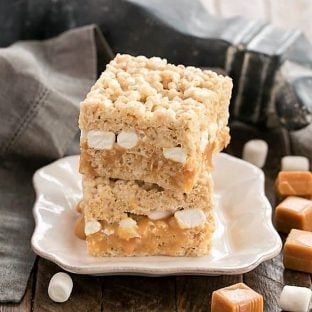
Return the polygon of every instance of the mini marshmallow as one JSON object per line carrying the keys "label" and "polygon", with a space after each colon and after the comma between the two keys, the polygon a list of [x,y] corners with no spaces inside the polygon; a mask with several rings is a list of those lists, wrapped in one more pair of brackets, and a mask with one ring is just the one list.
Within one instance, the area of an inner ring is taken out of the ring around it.
{"label": "mini marshmallow", "polygon": [[130,132],[122,131],[118,134],[117,139],[117,144],[122,147],[126,149],[130,149],[136,146],[138,142],[139,138],[136,132],[132,131]]}
{"label": "mini marshmallow", "polygon": [[292,286],[284,286],[284,287],[280,296],[279,304],[281,309],[283,310],[295,312],[304,312],[308,311],[311,297],[311,291],[309,288]]}
{"label": "mini marshmallow", "polygon": [[95,220],[91,220],[87,222],[86,221],[85,228],[85,233],[87,236],[92,234],[96,233],[101,230],[101,223]]}
{"label": "mini marshmallow", "polygon": [[131,218],[126,218],[122,220],[119,223],[119,227],[124,228],[132,228],[136,226],[137,224],[137,222]]}
{"label": "mini marshmallow", "polygon": [[166,159],[168,159],[172,160],[176,162],[183,163],[181,164],[185,163],[186,159],[186,155],[183,148],[179,147],[176,147],[172,148],[163,148],[163,154]]}
{"label": "mini marshmallow", "polygon": [[62,272],[57,272],[51,279],[49,283],[48,290],[48,294],[51,300],[55,302],[61,303],[67,301],[69,298],[71,294],[73,286],[73,282],[70,276],[66,273]]}
{"label": "mini marshmallow", "polygon": [[96,130],[92,130],[88,132],[87,136],[88,146],[95,149],[105,150],[109,150],[113,148],[112,147],[115,141],[115,135],[113,132]]}
{"label": "mini marshmallow", "polygon": [[309,171],[309,162],[308,158],[301,156],[284,156],[281,161],[281,171]]}
{"label": "mini marshmallow", "polygon": [[119,222],[119,227],[117,231],[117,233],[120,238],[128,240],[132,238],[140,237],[140,233],[139,235],[138,230],[137,222],[131,218],[125,218]]}
{"label": "mini marshmallow", "polygon": [[168,217],[173,214],[169,211],[153,211],[151,212],[147,215],[150,220],[157,220],[164,219]]}
{"label": "mini marshmallow", "polygon": [[251,140],[246,143],[245,144],[243,150],[243,159],[251,163],[260,168],[264,166],[267,157],[268,149],[268,145],[265,141],[261,140]]}
{"label": "mini marshmallow", "polygon": [[206,222],[206,216],[204,212],[200,209],[196,208],[191,208],[193,209],[186,209],[175,212],[175,214],[174,215],[180,227],[184,229],[194,228],[203,224]]}

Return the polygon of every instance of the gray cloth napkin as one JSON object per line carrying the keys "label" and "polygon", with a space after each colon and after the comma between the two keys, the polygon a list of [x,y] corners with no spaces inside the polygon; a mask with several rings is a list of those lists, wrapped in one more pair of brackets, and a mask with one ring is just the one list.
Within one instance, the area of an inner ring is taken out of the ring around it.
{"label": "gray cloth napkin", "polygon": [[34,197],[31,178],[36,169],[52,160],[63,156],[67,153],[79,152],[78,138],[78,124],[79,104],[95,81],[98,69],[97,54],[101,52],[101,67],[112,57],[112,53],[105,41],[95,26],[87,26],[68,31],[57,37],[43,41],[30,41],[18,42],[7,48],[0,49],[0,302],[17,302],[22,299],[33,264],[35,256],[30,247],[30,240],[34,226],[32,212]]}

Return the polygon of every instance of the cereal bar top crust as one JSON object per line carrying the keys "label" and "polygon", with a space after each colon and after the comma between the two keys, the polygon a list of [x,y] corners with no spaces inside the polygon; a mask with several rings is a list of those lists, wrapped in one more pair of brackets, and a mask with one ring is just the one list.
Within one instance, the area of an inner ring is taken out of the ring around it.
{"label": "cereal bar top crust", "polygon": [[[185,148],[187,152],[199,145],[202,137],[208,134],[212,140],[218,129],[226,126],[228,119],[228,108],[232,86],[232,82],[230,78],[219,75],[211,71],[188,66],[168,64],[166,60],[157,57],[147,58],[143,56],[134,57],[129,55],[118,55],[108,65],[85,99],[81,104],[81,111],[79,123],[82,130],[86,131],[93,130],[112,131],[116,133],[122,131],[141,130],[147,133],[149,137],[158,136],[150,129],[154,128],[162,139],[157,142],[163,148],[181,145]],[[165,126],[165,131],[158,130]]]}

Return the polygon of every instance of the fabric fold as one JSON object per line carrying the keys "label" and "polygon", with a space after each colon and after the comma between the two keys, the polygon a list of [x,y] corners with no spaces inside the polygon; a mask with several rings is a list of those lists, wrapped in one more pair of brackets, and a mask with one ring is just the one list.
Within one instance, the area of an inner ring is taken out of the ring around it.
{"label": "fabric fold", "polygon": [[22,41],[0,50],[0,203],[0,302],[17,302],[22,299],[33,264],[35,256],[31,250],[30,241],[34,225],[32,210],[35,196],[32,185],[32,176],[35,170],[53,160],[62,157],[67,153],[78,151],[79,147],[77,137],[79,137],[78,120],[80,102],[85,96],[97,77],[98,65],[98,57],[102,58],[100,64],[110,59],[112,52],[104,38],[99,35],[99,31],[95,25],[91,25],[64,32],[59,36],[48,40],[40,41]]}

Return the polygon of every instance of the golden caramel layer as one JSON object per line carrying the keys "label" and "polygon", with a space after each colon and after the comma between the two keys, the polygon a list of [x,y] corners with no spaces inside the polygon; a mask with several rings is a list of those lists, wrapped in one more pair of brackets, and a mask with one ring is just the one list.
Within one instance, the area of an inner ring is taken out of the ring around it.
{"label": "golden caramel layer", "polygon": [[[136,221],[136,225],[132,228],[121,228],[119,223],[109,223],[101,221],[101,229],[94,233],[86,237],[88,251],[91,256],[133,256],[156,255],[181,256],[197,256],[207,254],[210,249],[212,236],[214,229],[214,223],[212,214],[209,214],[206,222],[202,225],[194,228],[186,229],[182,229],[174,217],[171,217],[160,220],[151,220],[144,216],[132,216]],[[83,239],[85,235],[83,230],[84,226],[84,222],[81,218],[77,221],[75,232],[78,237]]]}

